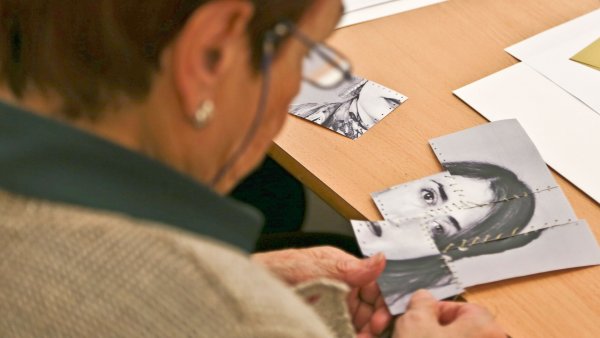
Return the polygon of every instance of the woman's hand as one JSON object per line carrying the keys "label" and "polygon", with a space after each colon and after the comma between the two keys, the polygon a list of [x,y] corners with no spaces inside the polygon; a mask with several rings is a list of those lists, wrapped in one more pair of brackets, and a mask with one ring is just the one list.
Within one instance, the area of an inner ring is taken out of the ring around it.
{"label": "woman's hand", "polygon": [[446,338],[450,337],[475,338],[506,338],[507,336],[488,311],[483,308],[473,304],[450,302],[439,302],[427,291],[421,290],[414,294],[405,314],[397,319],[393,338]]}
{"label": "woman's hand", "polygon": [[385,268],[385,258],[382,254],[366,259],[359,259],[341,250],[330,247],[318,247],[307,249],[296,249],[268,252],[253,255],[253,260],[265,266],[282,279],[292,285],[319,278],[327,278],[344,282],[352,288],[347,301],[354,325],[361,338],[366,338],[380,335],[389,325],[391,321],[391,316],[377,285],[376,280]]}

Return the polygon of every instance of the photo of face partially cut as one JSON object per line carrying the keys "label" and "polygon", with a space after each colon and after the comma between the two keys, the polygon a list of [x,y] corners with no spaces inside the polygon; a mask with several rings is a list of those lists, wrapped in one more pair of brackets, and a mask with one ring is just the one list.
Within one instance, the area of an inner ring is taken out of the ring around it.
{"label": "photo of face partially cut", "polygon": [[392,314],[400,314],[404,312],[411,294],[420,289],[426,289],[432,292],[437,299],[444,299],[462,293],[463,288],[496,281],[556,270],[600,264],[600,249],[588,225],[583,221],[531,232],[502,239],[479,243],[463,249],[455,248],[444,254],[418,257],[410,255],[404,259],[387,259],[386,268],[378,280],[379,287]]}
{"label": "photo of face partially cut", "polygon": [[355,76],[351,81],[347,81],[337,88],[331,89],[316,88],[309,83],[304,83],[298,96],[290,107],[290,113],[332,130],[351,139],[355,139],[361,136],[407,100],[405,96],[374,82]]}
{"label": "photo of face partially cut", "polygon": [[464,292],[455,281],[453,276],[432,240],[426,227],[417,218],[406,222],[386,221],[377,222],[361,221],[352,221],[352,226],[362,252],[366,256],[372,256],[378,253],[384,253],[387,259],[386,268],[378,281],[379,286],[391,313],[398,314],[404,312],[409,301],[411,294],[420,289],[427,289],[441,300]]}
{"label": "photo of face partially cut", "polygon": [[426,218],[431,234],[442,253],[454,247],[460,247],[475,242],[508,237],[557,225],[570,223],[577,219],[571,207],[530,140],[517,122],[509,120],[486,125],[434,140],[432,144],[446,172],[397,186],[371,195],[385,219],[407,220],[413,218]]}
{"label": "photo of face partially cut", "polygon": [[[528,225],[534,213],[536,205],[536,197],[528,186],[508,169],[488,163],[474,162],[459,162],[455,163],[446,163],[449,172],[412,182],[381,192],[373,194],[375,202],[385,218],[403,220],[420,217],[426,223],[432,237],[442,253],[450,247],[459,246],[465,242],[469,243],[478,238],[482,240],[518,234]],[[522,195],[521,199],[509,199],[516,195]]]}
{"label": "photo of face partially cut", "polygon": [[[484,218],[491,208],[491,203],[496,200],[498,194],[492,179],[485,177],[461,176],[452,176],[448,171],[436,175],[391,188],[384,191],[372,194],[373,199],[385,219],[397,219],[402,221],[417,218],[430,217],[434,215],[441,215],[429,221],[428,225],[433,236],[452,236],[472,226]],[[465,196],[469,196],[467,204]],[[481,208],[473,208],[478,205]]]}
{"label": "photo of face partially cut", "polygon": [[439,255],[439,251],[431,240],[427,231],[420,222],[420,220],[414,220],[400,223],[392,220],[388,220],[379,222],[361,221],[352,221],[351,223],[362,252],[366,256],[372,256],[380,252],[385,253],[387,259],[391,260],[398,259],[409,259],[427,256]]}
{"label": "photo of face partially cut", "polygon": [[[366,255],[384,252],[388,259],[387,267],[378,282],[391,310],[397,314],[407,296],[418,288],[451,290],[499,280],[565,268],[597,264],[600,260],[600,251],[586,224],[578,222],[566,198],[556,183],[531,141],[515,120],[492,123],[433,140],[431,144],[446,172],[403,184],[372,194],[373,200],[386,220],[382,222],[353,222],[359,244]],[[421,228],[420,239],[416,230],[406,230]],[[434,249],[426,250],[428,244]]]}

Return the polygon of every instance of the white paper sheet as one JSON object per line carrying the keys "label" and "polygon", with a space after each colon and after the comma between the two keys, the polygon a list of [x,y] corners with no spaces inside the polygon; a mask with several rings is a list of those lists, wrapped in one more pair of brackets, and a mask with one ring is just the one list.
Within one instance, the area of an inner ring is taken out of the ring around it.
{"label": "white paper sheet", "polygon": [[600,116],[587,106],[544,77],[524,63],[520,63],[455,91],[455,94],[485,117],[491,121],[516,118],[526,131],[537,147],[545,161],[552,167],[595,200],[600,202],[600,146]]}
{"label": "white paper sheet", "polygon": [[[431,5],[447,1],[448,0],[403,0],[387,1],[383,3],[366,7],[363,5],[361,0],[346,0],[345,3],[349,9],[354,9],[352,12],[347,10],[337,27],[340,28],[388,16]],[[378,1],[376,0],[369,1],[375,3]]]}
{"label": "white paper sheet", "polygon": [[576,35],[581,32],[597,31],[600,26],[600,9],[599,9],[573,20],[548,30],[507,48],[506,51],[518,59],[523,60],[534,56],[550,49],[561,43],[577,37]]}
{"label": "white paper sheet", "polygon": [[571,60],[573,56],[595,41],[600,37],[600,9],[593,12],[535,36],[507,49],[512,55],[521,60],[594,110],[600,115],[600,71]]}
{"label": "white paper sheet", "polygon": [[396,0],[343,0],[342,2],[344,6],[344,13],[347,13],[362,9],[395,1],[398,1]]}

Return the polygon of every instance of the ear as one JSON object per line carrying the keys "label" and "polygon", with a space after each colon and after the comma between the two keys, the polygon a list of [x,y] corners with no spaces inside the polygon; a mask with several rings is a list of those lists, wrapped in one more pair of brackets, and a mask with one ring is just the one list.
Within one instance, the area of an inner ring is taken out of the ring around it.
{"label": "ear", "polygon": [[172,47],[171,68],[173,72],[173,82],[176,87],[182,107],[188,117],[192,118],[195,111],[204,100],[211,99],[216,85],[220,77],[233,65],[233,61],[241,46],[240,42],[247,38],[247,26],[253,14],[253,6],[249,1],[241,0],[222,0],[218,1],[211,1],[199,7],[190,17],[175,40]]}

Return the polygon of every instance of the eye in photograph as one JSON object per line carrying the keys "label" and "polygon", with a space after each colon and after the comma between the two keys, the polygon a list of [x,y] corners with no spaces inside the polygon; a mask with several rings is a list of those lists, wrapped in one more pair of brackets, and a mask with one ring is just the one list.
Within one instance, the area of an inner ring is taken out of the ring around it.
{"label": "eye in photograph", "polygon": [[433,189],[425,188],[423,188],[420,193],[421,198],[427,205],[432,206],[436,205],[438,200],[436,193]]}
{"label": "eye in photograph", "polygon": [[430,223],[430,232],[434,238],[447,237],[451,236],[459,232],[461,229],[459,222],[452,216],[447,216],[447,217],[435,220]]}

